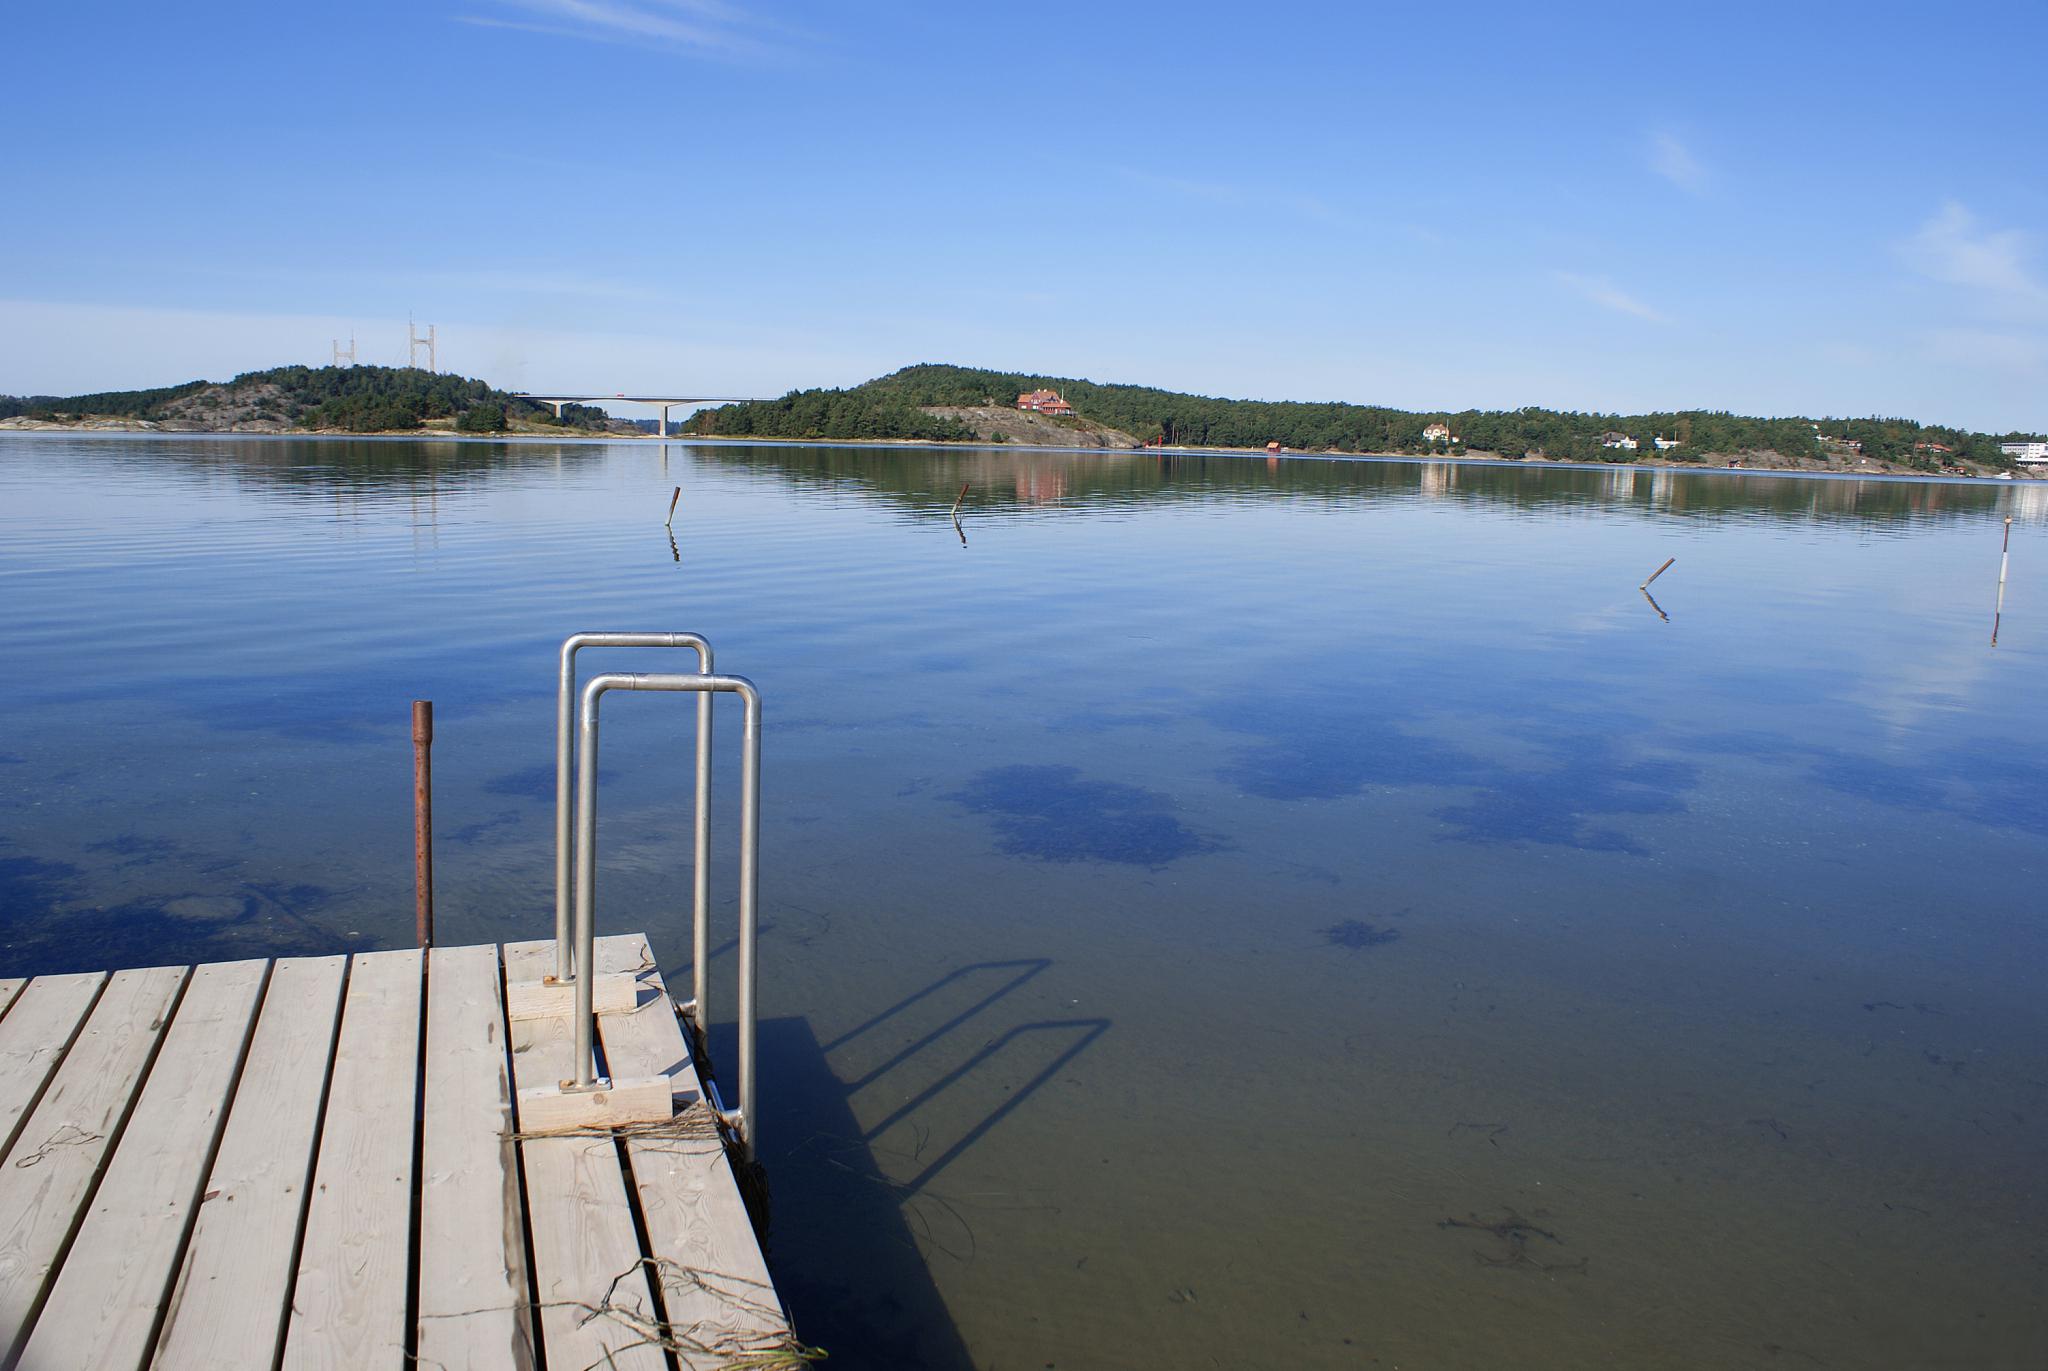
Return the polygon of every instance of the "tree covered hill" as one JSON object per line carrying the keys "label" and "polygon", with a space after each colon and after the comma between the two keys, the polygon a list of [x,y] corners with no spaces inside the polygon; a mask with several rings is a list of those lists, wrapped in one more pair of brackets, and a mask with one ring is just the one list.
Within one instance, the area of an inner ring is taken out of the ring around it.
{"label": "tree covered hill", "polygon": [[[361,365],[346,367],[290,366],[244,373],[225,383],[195,381],[169,387],[68,396],[0,397],[0,416],[56,420],[91,417],[148,420],[176,427],[334,429],[357,432],[410,431],[431,420],[453,420],[458,431],[503,432],[511,420],[553,427],[558,425],[552,408],[515,398],[479,380],[409,368]],[[609,418],[601,409],[569,404],[558,422],[561,428],[603,431]]]}
{"label": "tree covered hill", "polygon": [[[1274,441],[1299,450],[1358,453],[1478,450],[1516,457],[1534,453],[1561,460],[1629,461],[1656,451],[1655,438],[1677,443],[1660,454],[1678,461],[1767,452],[1797,460],[1856,453],[1878,460],[1932,470],[1951,460],[2010,467],[1997,448],[2001,437],[1902,419],[1767,419],[1702,410],[1623,415],[1547,410],[1417,412],[1372,405],[1235,400],[1060,377],[922,363],[851,388],[794,391],[782,398],[701,411],[685,427],[696,434],[798,438],[887,438],[958,442],[975,436],[959,421],[926,413],[926,407],[1012,406],[1020,392],[1055,389],[1086,419],[1150,440],[1176,445],[1257,448]],[[1601,439],[1611,432],[1633,437],[1637,449],[1604,447]],[[1424,430],[1439,422],[1450,428],[1451,439],[1430,440]]]}

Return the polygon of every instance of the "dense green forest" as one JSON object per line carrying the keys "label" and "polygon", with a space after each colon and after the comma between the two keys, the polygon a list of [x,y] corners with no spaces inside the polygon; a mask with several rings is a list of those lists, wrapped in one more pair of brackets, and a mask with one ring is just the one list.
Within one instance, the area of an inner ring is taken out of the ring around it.
{"label": "dense green forest", "polygon": [[971,401],[907,398],[884,389],[908,370],[849,390],[817,389],[790,392],[779,399],[741,403],[698,412],[682,426],[685,432],[740,436],[807,438],[893,439],[929,441],[968,441],[977,437],[973,429],[957,421],[925,413],[917,407],[924,404],[983,403],[979,397]]}
{"label": "dense green forest", "polygon": [[[514,398],[479,380],[409,368],[364,365],[347,367],[291,366],[244,373],[219,386],[201,380],[155,389],[68,396],[0,397],[0,419],[17,415],[54,419],[93,416],[154,420],[207,419],[212,412],[228,408],[252,408],[262,417],[306,428],[371,432],[416,429],[426,420],[452,418],[463,432],[503,432],[511,420],[556,426],[553,408]],[[559,426],[579,430],[602,430],[608,417],[601,408],[566,405]]]}
{"label": "dense green forest", "polygon": [[[1151,440],[1174,445],[1258,448],[1273,440],[1299,450],[1353,452],[1485,451],[1514,456],[1535,453],[1560,460],[1631,461],[1653,452],[1658,436],[1677,443],[1660,455],[1679,461],[1768,450],[1793,458],[1847,453],[1846,442],[1860,442],[1863,456],[1928,469],[1938,469],[1945,455],[1923,444],[1944,444],[1952,457],[1998,467],[2011,465],[1997,450],[2002,437],[1897,419],[1768,419],[1704,410],[1628,415],[1569,412],[1532,408],[1508,411],[1415,412],[1355,404],[1233,400],[1067,378],[926,364],[912,366],[853,388],[795,391],[779,399],[734,405],[693,415],[687,431],[728,436],[955,440],[973,436],[961,424],[924,413],[921,406],[1010,405],[1019,393],[1040,388],[1056,389],[1084,418]],[[1602,447],[1603,433],[1621,432],[1637,439],[1638,451]],[[1425,440],[1426,427],[1446,423],[1455,441]]]}
{"label": "dense green forest", "polygon": [[166,404],[205,390],[210,382],[192,381],[180,385],[143,390],[102,392],[65,397],[45,396],[0,396],[0,418],[23,416],[42,418],[68,417],[87,414],[112,417],[143,418],[160,414]]}

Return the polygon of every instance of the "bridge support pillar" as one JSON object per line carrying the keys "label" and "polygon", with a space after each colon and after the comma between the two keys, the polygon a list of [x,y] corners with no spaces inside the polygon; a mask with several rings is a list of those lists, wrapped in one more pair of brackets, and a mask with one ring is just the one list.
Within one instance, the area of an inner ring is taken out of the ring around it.
{"label": "bridge support pillar", "polygon": [[659,406],[660,412],[658,431],[658,437],[665,439],[669,436],[669,416],[672,406],[665,404]]}

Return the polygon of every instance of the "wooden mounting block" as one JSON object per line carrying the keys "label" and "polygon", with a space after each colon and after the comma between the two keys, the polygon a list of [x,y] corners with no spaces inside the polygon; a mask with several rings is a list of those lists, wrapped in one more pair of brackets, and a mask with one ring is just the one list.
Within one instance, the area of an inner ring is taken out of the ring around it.
{"label": "wooden mounting block", "polygon": [[[506,1008],[509,1019],[513,1022],[570,1016],[575,1010],[575,984],[548,976],[540,980],[511,981],[506,984]],[[593,1004],[596,1014],[631,1013],[637,1006],[639,983],[632,974],[599,974],[592,985]]]}
{"label": "wooden mounting block", "polygon": [[518,1118],[521,1132],[528,1134],[619,1127],[624,1125],[668,1122],[674,1115],[671,1077],[658,1076],[597,1080],[596,1088],[578,1091],[563,1085],[518,1090]]}

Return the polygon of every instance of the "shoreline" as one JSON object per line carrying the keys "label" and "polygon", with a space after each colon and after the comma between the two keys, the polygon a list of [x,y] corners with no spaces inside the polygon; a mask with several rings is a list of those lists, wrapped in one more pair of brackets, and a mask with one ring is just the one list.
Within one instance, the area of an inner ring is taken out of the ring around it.
{"label": "shoreline", "polygon": [[2019,469],[2010,473],[1926,471],[1883,461],[1855,467],[1809,464],[1762,465],[1673,461],[1650,456],[1612,463],[1543,458],[1515,458],[1478,450],[1457,454],[1284,449],[1278,454],[1259,448],[1178,445],[1162,447],[1108,448],[978,441],[881,438],[790,438],[762,435],[659,434],[523,428],[499,433],[461,433],[451,427],[369,431],[280,427],[167,427],[159,421],[122,419],[29,420],[19,416],[0,421],[0,433],[131,434],[146,436],[310,440],[601,443],[653,442],[715,445],[957,450],[1126,457],[1163,456],[1468,464],[1603,471],[1639,470],[1797,477],[2011,483],[2048,480],[2048,470]]}

